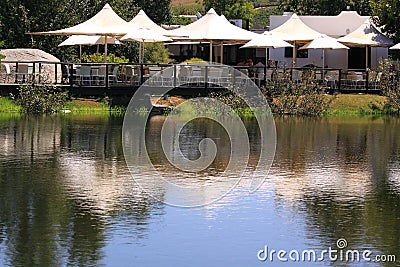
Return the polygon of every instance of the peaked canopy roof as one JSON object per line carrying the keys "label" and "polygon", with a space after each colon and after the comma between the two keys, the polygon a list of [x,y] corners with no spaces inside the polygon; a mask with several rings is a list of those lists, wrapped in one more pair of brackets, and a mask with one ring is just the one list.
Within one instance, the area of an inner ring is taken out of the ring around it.
{"label": "peaked canopy roof", "polygon": [[292,45],[287,42],[283,40],[275,34],[267,31],[262,34],[260,34],[250,41],[241,47],[242,48],[278,48],[289,47],[293,47]]}
{"label": "peaked canopy roof", "polygon": [[168,31],[167,35],[172,37],[173,39],[196,40],[209,40],[237,42],[241,42],[248,41],[256,37],[258,35],[251,32],[243,29],[231,24],[226,18],[218,15],[212,7],[203,17],[196,21],[190,24],[177,29]]}
{"label": "peaked canopy roof", "polygon": [[33,34],[41,34],[64,35],[98,35],[117,36],[121,36],[127,33],[132,26],[132,25],[127,22],[116,14],[110,6],[109,4],[106,4],[101,11],[99,11],[96,15],[84,22],[74,26],[67,28],[53,31],[30,33]]}
{"label": "peaked canopy roof", "polygon": [[129,22],[129,24],[133,24],[136,28],[138,26],[140,27],[147,28],[157,32],[158,33],[164,35],[168,33],[168,31],[163,28],[152,21],[143,10],[140,10],[136,16]]}
{"label": "peaked canopy roof", "polygon": [[314,39],[321,35],[322,34],[314,30],[308,26],[295,14],[293,14],[285,23],[274,29],[270,31],[274,33],[275,33],[284,40],[287,41],[309,41]]}
{"label": "peaked canopy roof", "polygon": [[338,39],[338,41],[343,43],[352,45],[371,46],[382,46],[384,47],[393,45],[393,40],[387,37],[378,30],[368,18],[359,28],[345,36]]}
{"label": "peaked canopy roof", "polygon": [[312,41],[301,47],[300,49],[349,49],[348,47],[344,45],[337,41],[337,39],[330,37],[324,34],[321,34],[321,35]]}

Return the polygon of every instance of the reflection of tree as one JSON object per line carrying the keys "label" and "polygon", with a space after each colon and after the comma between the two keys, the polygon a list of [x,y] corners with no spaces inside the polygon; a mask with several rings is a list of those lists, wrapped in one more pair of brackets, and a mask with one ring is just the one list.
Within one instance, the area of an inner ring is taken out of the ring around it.
{"label": "reflection of tree", "polygon": [[[304,205],[300,205],[305,210],[307,234],[311,240],[320,240],[322,249],[334,245],[337,239],[345,237],[352,249],[364,248],[369,245],[386,254],[398,254],[400,250],[400,196],[393,181],[389,181],[388,176],[390,165],[399,166],[395,162],[400,160],[400,120],[391,118],[382,119],[354,118],[326,119],[317,122],[313,119],[289,118],[289,122],[282,119],[277,119],[278,147],[276,161],[281,172],[291,174],[280,176],[275,187],[281,197],[292,200],[291,195],[297,195],[296,200],[301,200]],[[285,191],[285,184],[290,185],[291,180],[296,181],[296,185],[286,187],[290,192]],[[391,169],[392,176],[400,176],[398,170]]]}
{"label": "reflection of tree", "polygon": [[[136,238],[142,238],[146,230],[147,221],[153,208],[147,197],[140,192],[130,179],[123,158],[121,139],[122,118],[103,116],[51,116],[43,117],[12,118],[0,121],[0,245],[6,250],[0,254],[10,266],[59,266],[67,264],[73,266],[95,266],[103,256],[101,251],[106,243],[106,229],[110,223],[128,222],[137,232]],[[75,166],[69,166],[73,169],[65,169],[63,164],[65,157],[78,161],[94,166],[94,173],[79,173],[79,180],[71,180]],[[93,192],[106,195],[102,201],[109,203],[105,208],[94,201]],[[85,180],[97,182],[88,187],[86,182],[76,183]]]}

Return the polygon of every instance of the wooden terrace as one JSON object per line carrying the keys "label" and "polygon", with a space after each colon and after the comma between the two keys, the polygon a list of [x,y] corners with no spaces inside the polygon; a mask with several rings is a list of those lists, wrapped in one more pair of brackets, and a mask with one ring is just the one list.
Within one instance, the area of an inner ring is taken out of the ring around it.
{"label": "wooden terrace", "polygon": [[358,93],[380,93],[380,74],[372,71],[358,70],[329,69],[289,68],[284,69],[276,68],[236,66],[232,67],[240,71],[239,75],[231,69],[220,65],[182,65],[115,63],[86,63],[78,64],[59,62],[36,61],[32,62],[20,61],[1,61],[0,76],[0,90],[2,95],[8,95],[16,92],[20,85],[29,83],[42,84],[49,84],[66,89],[72,96],[113,96],[118,95],[131,96],[136,92],[137,88],[147,81],[154,86],[171,87],[175,91],[170,93],[185,96],[193,96],[204,95],[216,89],[228,87],[233,84],[243,85],[251,80],[258,86],[264,86],[271,80],[288,75],[294,83],[301,83],[310,78],[324,86],[327,92]]}

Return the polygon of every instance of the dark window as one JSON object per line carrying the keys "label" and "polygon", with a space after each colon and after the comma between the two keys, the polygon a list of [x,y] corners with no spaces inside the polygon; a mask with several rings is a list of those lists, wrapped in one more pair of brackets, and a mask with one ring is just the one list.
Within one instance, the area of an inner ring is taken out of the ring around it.
{"label": "dark window", "polygon": [[[298,45],[297,48],[297,58],[308,58],[308,51],[307,49],[303,50],[299,50],[300,47],[304,45]],[[288,58],[292,58],[293,56],[293,48],[289,47],[290,48],[285,48],[285,57]]]}

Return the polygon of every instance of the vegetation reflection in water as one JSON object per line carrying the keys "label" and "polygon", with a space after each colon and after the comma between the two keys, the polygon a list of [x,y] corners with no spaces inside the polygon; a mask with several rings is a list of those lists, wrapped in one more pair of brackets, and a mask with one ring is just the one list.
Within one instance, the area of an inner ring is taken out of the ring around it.
{"label": "vegetation reflection in water", "polygon": [[[231,256],[231,267],[255,262],[257,249],[267,241],[274,242],[289,250],[293,244],[302,244],[306,248],[326,248],[335,244],[337,239],[345,237],[353,249],[371,248],[382,253],[399,255],[400,226],[400,119],[387,117],[343,118],[276,118],[278,142],[275,161],[263,187],[253,195],[248,195],[242,186],[222,201],[200,209],[175,209],[156,202],[142,192],[131,179],[123,157],[121,131],[123,118],[118,116],[96,115],[29,116],[0,114],[0,265],[12,266],[115,265],[121,262],[120,256],[122,252],[130,253],[132,263],[141,266],[156,266],[162,258],[166,265],[177,263],[175,255],[181,248],[179,242],[183,240],[187,249],[176,266],[196,265],[192,260],[200,246],[209,256],[198,262],[223,262]],[[205,120],[200,120],[187,126],[181,137],[184,152],[190,159],[198,156],[197,141],[207,135],[213,134],[220,152],[207,174],[210,178],[223,169],[230,149],[225,131]],[[158,143],[148,143],[148,150],[159,171],[173,173],[161,153]],[[249,168],[257,158],[259,137],[251,119],[245,119],[253,151]],[[151,117],[146,134],[152,139],[157,139],[164,117]],[[230,242],[232,246],[241,248],[232,256],[229,245],[226,249],[212,245],[217,239],[205,240],[204,236],[217,236]],[[152,251],[151,244],[168,244],[155,256],[143,251]],[[186,215],[185,220],[195,231],[185,233],[185,221],[177,220],[179,212]],[[205,211],[209,214],[217,210],[214,221],[194,215]],[[112,245],[119,235],[131,242]],[[295,225],[280,224],[281,220],[286,221],[295,220]],[[205,224],[211,224],[206,230],[201,227]],[[253,231],[233,231],[239,228]],[[279,227],[279,237],[273,234]],[[217,228],[220,220],[223,228]],[[249,254],[248,248],[255,249]]]}

